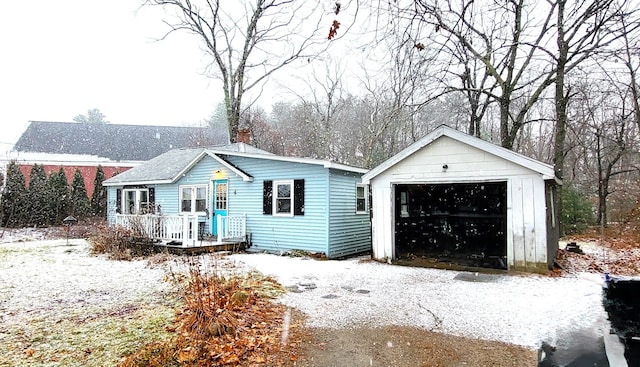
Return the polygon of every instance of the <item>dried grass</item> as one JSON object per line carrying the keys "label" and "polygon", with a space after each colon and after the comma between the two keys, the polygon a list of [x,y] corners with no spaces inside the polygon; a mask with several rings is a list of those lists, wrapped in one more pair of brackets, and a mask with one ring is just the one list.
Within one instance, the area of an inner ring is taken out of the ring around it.
{"label": "dried grass", "polygon": [[99,226],[95,233],[88,239],[91,245],[90,251],[94,254],[106,254],[110,259],[117,260],[132,260],[132,259],[150,255],[156,252],[149,237],[141,229],[133,225],[130,229],[119,226]]}
{"label": "dried grass", "polygon": [[0,366],[66,366],[70,367],[91,366],[112,366],[147,343],[165,341],[173,335],[164,328],[171,323],[174,313],[172,308],[156,304],[152,308],[146,307],[134,308],[126,307],[109,312],[59,319],[48,317],[33,318],[23,325],[6,325],[11,335],[0,349]]}

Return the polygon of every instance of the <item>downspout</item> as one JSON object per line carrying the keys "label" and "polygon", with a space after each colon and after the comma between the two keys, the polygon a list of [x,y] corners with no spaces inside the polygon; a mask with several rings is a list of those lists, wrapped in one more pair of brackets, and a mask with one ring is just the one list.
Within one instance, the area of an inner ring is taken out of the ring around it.
{"label": "downspout", "polygon": [[326,241],[325,242],[326,248],[325,253],[328,259],[331,255],[330,251],[331,245],[331,221],[330,219],[332,214],[331,197],[330,192],[331,194],[331,169],[327,167],[326,186],[325,184],[326,190],[325,194],[326,196],[325,204],[326,202],[327,208],[325,218]]}
{"label": "downspout", "polygon": [[[371,182],[370,180],[368,185],[367,183],[367,191],[369,207],[369,236],[371,259],[374,259],[373,242],[373,233],[372,229],[373,223],[373,204],[372,195]],[[362,178],[361,181],[362,183]]]}

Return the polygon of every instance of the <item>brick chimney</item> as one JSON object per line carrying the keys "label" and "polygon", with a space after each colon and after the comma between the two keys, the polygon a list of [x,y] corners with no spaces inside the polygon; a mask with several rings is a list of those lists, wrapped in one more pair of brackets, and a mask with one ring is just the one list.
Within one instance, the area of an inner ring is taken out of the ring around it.
{"label": "brick chimney", "polygon": [[250,145],[251,136],[251,132],[249,128],[245,128],[241,129],[238,129],[237,136],[237,140],[235,140],[239,143],[244,143],[248,145]]}

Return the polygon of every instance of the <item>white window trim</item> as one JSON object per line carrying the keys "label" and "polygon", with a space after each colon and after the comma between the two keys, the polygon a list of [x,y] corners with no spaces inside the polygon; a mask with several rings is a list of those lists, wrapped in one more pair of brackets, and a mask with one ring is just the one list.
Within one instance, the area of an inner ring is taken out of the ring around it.
{"label": "white window trim", "polygon": [[[355,196],[356,214],[368,214],[369,212],[369,204],[368,185],[366,184],[356,184]],[[360,188],[361,186],[364,190],[364,194],[365,206],[363,211],[358,210],[358,200],[360,199],[358,196],[358,188]]]}
{"label": "white window trim", "polygon": [[[295,208],[294,210],[295,202],[295,191],[294,180],[280,180],[276,181],[273,181],[272,186],[272,216],[289,217],[294,217]],[[278,198],[277,187],[279,185],[290,185],[290,213],[277,213],[277,202]]]}
{"label": "white window trim", "polygon": [[[149,200],[149,192],[148,188],[128,188],[122,190],[121,208],[121,212],[132,215],[136,215],[141,214],[142,205],[141,198],[141,192],[147,192],[147,200]],[[135,213],[129,213],[126,206],[127,202],[127,193],[135,191]]]}
{"label": "white window trim", "polygon": [[[206,211],[202,211],[198,212],[194,211],[196,206],[197,192],[197,188],[205,188],[205,209],[209,207],[209,191],[208,186],[210,185],[204,184],[199,184],[197,185],[179,185],[179,197],[178,208],[180,214],[185,214],[206,215]],[[187,212],[182,210],[182,201],[183,190],[189,187],[192,191],[191,205],[192,211]]]}

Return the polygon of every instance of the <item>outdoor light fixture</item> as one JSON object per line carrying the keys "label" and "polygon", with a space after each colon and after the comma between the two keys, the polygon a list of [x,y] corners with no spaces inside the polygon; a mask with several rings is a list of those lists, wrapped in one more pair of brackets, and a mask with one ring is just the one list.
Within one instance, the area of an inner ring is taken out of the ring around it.
{"label": "outdoor light fixture", "polygon": [[225,177],[225,173],[222,170],[218,169],[219,170],[214,171],[213,176],[214,179],[223,179]]}

